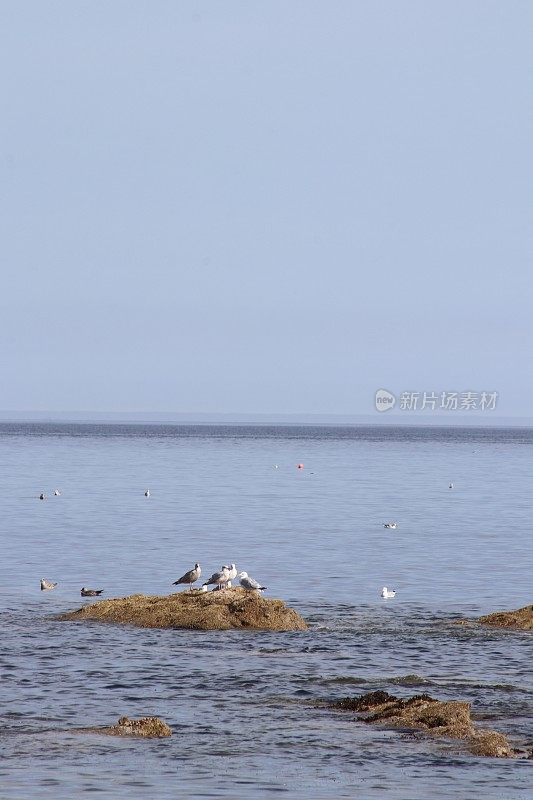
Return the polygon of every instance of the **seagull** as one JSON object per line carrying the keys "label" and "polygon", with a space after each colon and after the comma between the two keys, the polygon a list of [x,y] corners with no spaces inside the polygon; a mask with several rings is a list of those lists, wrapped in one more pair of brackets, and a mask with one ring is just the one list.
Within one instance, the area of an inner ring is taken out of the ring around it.
{"label": "seagull", "polygon": [[151,490],[147,489],[144,494],[145,497],[149,498],[150,496],[150,491]]}
{"label": "seagull", "polygon": [[261,585],[254,579],[248,576],[248,572],[242,571],[244,572],[239,573],[240,585],[244,588],[248,590],[265,590],[267,587]]}
{"label": "seagull", "polygon": [[381,593],[381,597],[385,599],[395,598],[396,591],[394,590],[390,590],[385,585],[382,589]]}
{"label": "seagull", "polygon": [[40,587],[41,591],[54,589],[57,585],[57,582],[52,582],[45,579],[41,579],[40,582]]}
{"label": "seagull", "polygon": [[80,593],[82,597],[92,597],[101,595],[104,590],[103,589],[97,590],[91,589],[87,589],[83,586]]}
{"label": "seagull", "polygon": [[214,573],[202,586],[207,586],[215,584],[220,588],[225,588],[229,580],[229,571],[227,567],[223,567],[220,571]]}
{"label": "seagull", "polygon": [[60,490],[59,489],[55,489],[54,492],[54,496],[60,496],[61,494]]}
{"label": "seagull", "polygon": [[237,570],[236,566],[233,562],[230,566],[223,566],[222,569],[224,570],[228,570],[229,576],[229,578],[226,585],[226,588],[231,588],[231,583],[237,576]]}
{"label": "seagull", "polygon": [[173,583],[173,585],[185,584],[189,583],[189,590],[193,589],[192,588],[192,584],[200,578],[201,574],[201,568],[199,563],[195,563],[194,568],[190,570]]}
{"label": "seagull", "polygon": [[384,528],[389,529],[396,529],[397,527],[397,523],[395,522],[388,522],[383,525]]}
{"label": "seagull", "polygon": [[39,497],[40,500],[42,500],[46,499],[46,497],[44,493],[41,493]]}
{"label": "seagull", "polygon": [[454,488],[454,484],[452,483],[449,484],[449,489],[453,489]]}

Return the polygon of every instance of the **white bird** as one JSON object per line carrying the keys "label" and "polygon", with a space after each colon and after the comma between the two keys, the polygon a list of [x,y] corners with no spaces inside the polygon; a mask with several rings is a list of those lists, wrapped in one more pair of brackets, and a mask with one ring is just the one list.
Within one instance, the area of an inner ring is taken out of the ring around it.
{"label": "white bird", "polygon": [[201,574],[201,568],[198,562],[194,564],[194,568],[190,570],[173,583],[173,585],[185,584],[189,583],[189,589],[192,590],[192,584],[196,582],[200,578]]}
{"label": "white bird", "polygon": [[220,571],[214,573],[202,586],[216,585],[219,589],[224,588],[229,580],[229,571],[227,567],[223,567]]}
{"label": "white bird", "polygon": [[54,496],[60,496],[61,494],[60,490],[56,489],[54,491]]}
{"label": "white bird", "polygon": [[147,489],[144,494],[145,497],[149,498],[150,496],[150,491],[151,490]]}
{"label": "white bird", "polygon": [[453,489],[454,488],[454,484],[452,483],[449,484],[449,489]]}
{"label": "white bird", "polygon": [[248,572],[243,571],[239,573],[240,585],[244,588],[248,590],[264,590],[268,588],[260,585],[255,579],[248,576]]}
{"label": "white bird", "polygon": [[41,591],[54,589],[57,585],[57,582],[52,582],[45,579],[41,579],[40,582],[40,587]]}
{"label": "white bird", "polygon": [[389,523],[385,523],[383,527],[387,529],[396,529],[397,527],[397,523],[395,522],[387,522]]}
{"label": "white bird", "polygon": [[222,569],[224,570],[228,570],[229,578],[226,585],[226,588],[231,588],[232,582],[237,576],[237,570],[236,566],[233,562],[230,566],[223,566]]}
{"label": "white bird", "polygon": [[387,599],[394,598],[397,591],[389,589],[385,586],[382,589],[381,593],[381,597]]}

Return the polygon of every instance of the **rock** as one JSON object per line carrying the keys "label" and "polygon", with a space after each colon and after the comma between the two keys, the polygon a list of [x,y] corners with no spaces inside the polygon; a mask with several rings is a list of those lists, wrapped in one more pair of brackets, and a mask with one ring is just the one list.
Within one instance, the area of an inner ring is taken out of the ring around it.
{"label": "rock", "polygon": [[78,729],[78,732],[85,732],[116,736],[127,736],[151,738],[159,738],[170,737],[172,733],[171,729],[167,724],[157,717],[146,717],[135,720],[124,716],[119,719],[116,725],[98,728],[100,727]]}
{"label": "rock", "polygon": [[135,625],[140,627],[159,628],[180,628],[206,630],[251,629],[281,631],[306,630],[307,626],[303,618],[295,611],[284,604],[281,600],[266,598],[255,592],[248,592],[239,587],[216,592],[194,592],[184,591],[166,596],[148,596],[139,594],[121,598],[99,601],[68,613],[60,615],[57,619],[74,621],[91,620],[103,622]]}
{"label": "rock", "polygon": [[485,731],[477,730],[470,740],[469,747],[470,752],[476,755],[495,757],[511,757],[521,751],[511,749],[505,736],[495,731]]}
{"label": "rock", "polygon": [[533,630],[533,605],[528,606],[512,611],[505,611],[495,612],[478,618],[478,622],[483,624],[500,627],[522,630]]}
{"label": "rock", "polygon": [[513,757],[517,751],[513,751],[505,737],[498,732],[477,728],[472,722],[469,703],[460,701],[440,701],[426,694],[416,695],[407,699],[398,698],[383,691],[375,691],[356,698],[349,698],[330,704],[330,707],[346,711],[352,711],[364,715],[360,718],[367,723],[383,723],[389,726],[422,730],[433,736],[440,736],[456,739],[467,740],[468,749],[474,754],[498,757]]}

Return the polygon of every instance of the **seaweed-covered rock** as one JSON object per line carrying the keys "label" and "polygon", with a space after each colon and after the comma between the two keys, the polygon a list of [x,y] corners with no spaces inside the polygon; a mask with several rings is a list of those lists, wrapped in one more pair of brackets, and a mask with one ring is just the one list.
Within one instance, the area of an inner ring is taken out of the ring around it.
{"label": "seaweed-covered rock", "polygon": [[165,596],[149,596],[138,594],[127,597],[99,601],[68,613],[60,615],[58,619],[76,621],[91,620],[103,622],[128,624],[152,628],[179,628],[209,630],[225,630],[238,628],[281,631],[306,630],[307,626],[303,618],[280,600],[262,597],[258,592],[250,592],[238,587],[214,592],[185,591]]}
{"label": "seaweed-covered rock", "polygon": [[416,695],[408,699],[398,698],[383,691],[375,691],[356,698],[346,698],[331,704],[330,707],[345,711],[353,711],[362,715],[361,719],[368,723],[380,723],[389,726],[422,730],[431,735],[466,740],[468,748],[473,754],[499,757],[512,757],[514,753],[505,737],[497,732],[476,727],[472,722],[469,703],[460,701],[440,701],[426,694]]}
{"label": "seaweed-covered rock", "polygon": [[504,611],[494,612],[490,614],[479,617],[477,621],[483,624],[499,627],[523,630],[533,630],[533,604],[513,611]]}
{"label": "seaweed-covered rock", "polygon": [[172,733],[171,729],[167,724],[157,717],[146,717],[134,720],[125,716],[120,718],[115,725],[104,727],[96,727],[79,729],[79,732],[97,733],[106,735],[117,736],[125,736],[151,738],[161,738],[170,737]]}

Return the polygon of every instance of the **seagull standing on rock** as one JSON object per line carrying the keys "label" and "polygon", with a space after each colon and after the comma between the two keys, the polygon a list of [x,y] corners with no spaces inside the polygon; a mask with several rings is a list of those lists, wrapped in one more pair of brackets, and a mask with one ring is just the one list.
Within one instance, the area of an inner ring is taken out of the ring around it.
{"label": "seagull standing on rock", "polygon": [[242,571],[238,576],[240,580],[240,584],[244,589],[249,590],[256,590],[261,591],[266,589],[267,587],[261,585],[254,579],[248,576],[248,572]]}
{"label": "seagull standing on rock", "polygon": [[236,566],[233,562],[230,566],[223,566],[222,569],[224,570],[228,570],[229,578],[226,585],[226,588],[231,588],[232,582],[237,576],[237,570]]}
{"label": "seagull standing on rock", "polygon": [[229,580],[229,571],[228,567],[224,566],[220,571],[216,572],[203,584],[204,586],[215,585],[220,589],[225,588]]}
{"label": "seagull standing on rock", "polygon": [[192,584],[196,582],[200,578],[201,574],[201,568],[199,563],[195,563],[194,568],[190,570],[173,583],[173,585],[189,584],[189,590],[192,590]]}

